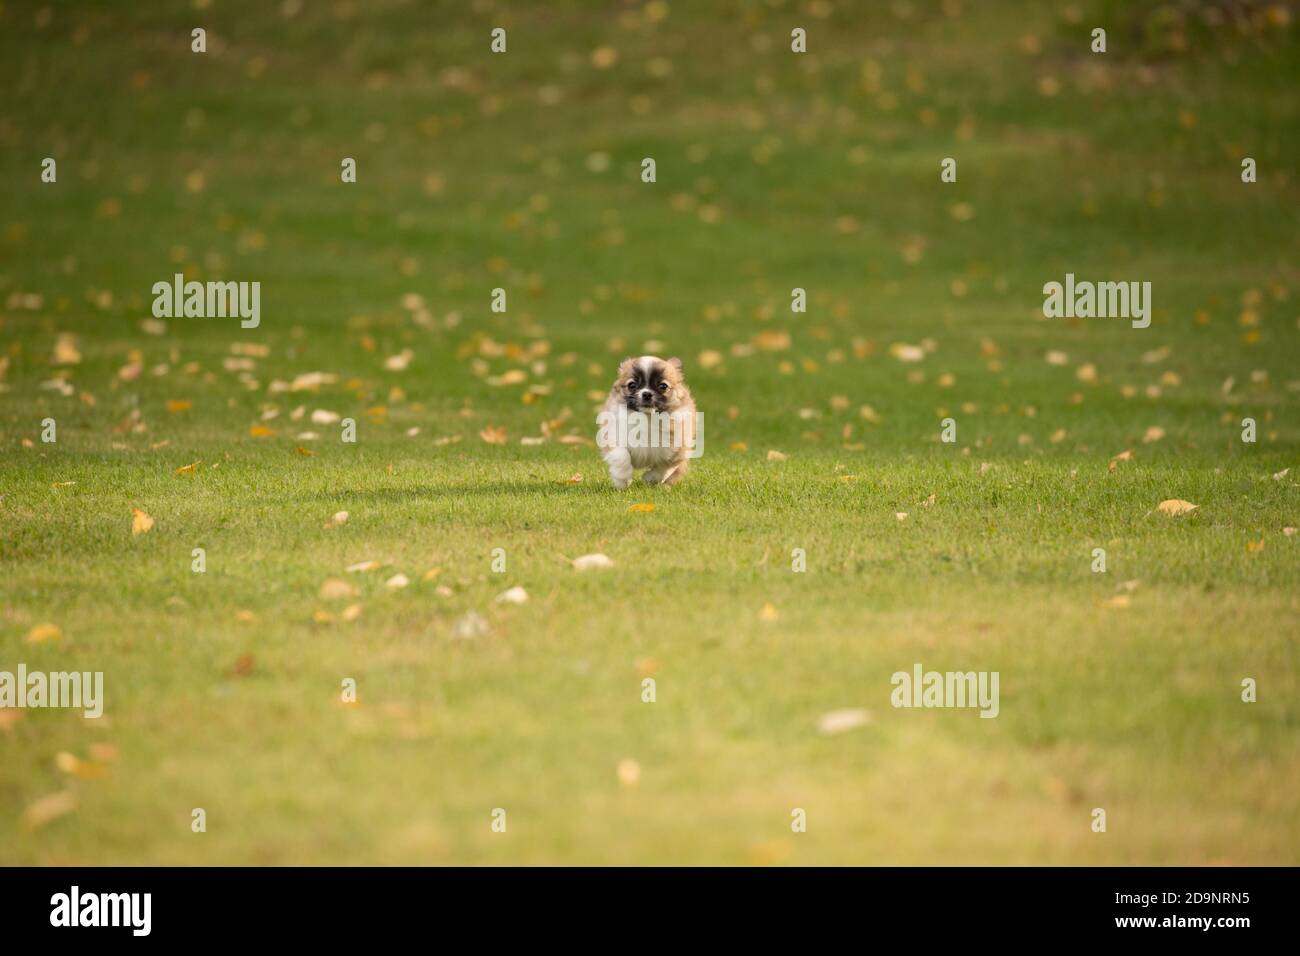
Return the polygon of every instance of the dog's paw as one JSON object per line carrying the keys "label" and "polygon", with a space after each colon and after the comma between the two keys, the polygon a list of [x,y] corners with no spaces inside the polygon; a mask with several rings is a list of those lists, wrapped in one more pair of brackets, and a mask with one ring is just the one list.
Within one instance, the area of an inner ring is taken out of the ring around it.
{"label": "dog's paw", "polygon": [[630,484],[634,476],[634,470],[628,450],[624,448],[615,448],[607,451],[603,457],[608,467],[611,480],[615,488],[619,490],[626,489]]}

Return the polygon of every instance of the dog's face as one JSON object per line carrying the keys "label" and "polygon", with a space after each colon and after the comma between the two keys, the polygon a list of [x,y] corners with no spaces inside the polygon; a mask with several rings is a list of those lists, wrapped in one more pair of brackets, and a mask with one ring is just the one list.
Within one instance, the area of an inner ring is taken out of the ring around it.
{"label": "dog's face", "polygon": [[670,412],[676,409],[686,394],[680,359],[674,357],[665,361],[655,356],[644,356],[637,358],[627,358],[620,366],[614,389],[629,410]]}

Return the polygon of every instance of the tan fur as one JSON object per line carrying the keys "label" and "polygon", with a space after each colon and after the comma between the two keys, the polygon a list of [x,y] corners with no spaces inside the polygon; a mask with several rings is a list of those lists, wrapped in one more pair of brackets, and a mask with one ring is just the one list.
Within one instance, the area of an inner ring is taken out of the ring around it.
{"label": "tan fur", "polygon": [[[689,462],[687,453],[695,441],[696,409],[690,392],[684,381],[679,359],[665,360],[652,356],[624,359],[603,410],[609,415],[627,414],[636,415],[637,411],[628,411],[629,382],[638,381],[654,395],[653,411],[660,416],[667,416],[670,440],[667,447],[629,447],[615,438],[599,442],[615,488],[627,488],[635,470],[646,469],[643,479],[648,484],[675,484],[685,475]],[[659,381],[666,383],[667,389],[663,392],[656,386]],[[661,423],[661,419],[647,416],[647,422]]]}

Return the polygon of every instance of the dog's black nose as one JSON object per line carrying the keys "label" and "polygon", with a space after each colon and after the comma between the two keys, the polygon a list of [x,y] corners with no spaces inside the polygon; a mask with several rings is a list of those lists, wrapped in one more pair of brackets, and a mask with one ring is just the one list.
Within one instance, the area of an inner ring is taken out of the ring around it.
{"label": "dog's black nose", "polygon": [[648,389],[643,389],[640,393],[640,399],[643,404],[648,404],[652,402],[654,397],[654,392]]}

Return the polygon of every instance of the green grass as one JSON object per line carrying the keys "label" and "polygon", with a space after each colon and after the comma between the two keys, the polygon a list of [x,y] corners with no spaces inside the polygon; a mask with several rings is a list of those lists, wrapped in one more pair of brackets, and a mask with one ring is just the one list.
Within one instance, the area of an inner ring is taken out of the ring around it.
{"label": "green grass", "polygon": [[[1295,25],[1202,33],[1174,53],[1117,5],[1081,5],[1078,24],[1032,4],[818,5],[677,3],[658,21],[641,6],[558,4],[550,12],[407,3],[281,5],[217,2],[200,11],[95,3],[0,7],[0,355],[0,670],[103,670],[106,717],[33,709],[0,723],[0,864],[630,863],[1294,864],[1300,856],[1300,535],[1300,394],[1295,155],[1300,144]],[[595,449],[555,438],[594,435],[594,412],[622,357],[651,349],[681,356],[706,425],[704,454],[680,486],[613,491]],[[262,281],[262,327],[217,319],[168,319],[165,336],[145,334],[152,285],[182,270],[188,278]],[[1065,276],[1152,281],[1154,322],[1042,319],[1042,287]],[[1001,673],[1001,715],[890,707],[891,673],[925,668]],[[847,706],[869,710],[868,724],[837,736],[818,733],[819,716]],[[66,790],[76,810],[32,827],[28,807]],[[357,419],[357,443],[308,420],[316,408]],[[61,771],[58,753],[93,761],[114,748],[102,774]],[[315,392],[273,388],[313,370],[338,376]],[[81,362],[51,364],[59,334],[74,333]],[[615,568],[579,574],[567,559],[606,552]],[[473,611],[491,632],[453,641],[452,627]],[[1107,55],[1086,53],[1092,24],[1110,24]],[[890,345],[926,342],[923,362],[899,362]],[[355,599],[321,599],[331,577],[356,585]],[[269,348],[244,370],[226,365],[247,344]],[[509,29],[509,53],[487,54],[491,27]],[[808,28],[810,53],[788,53],[790,27]],[[1183,518],[1156,511],[1170,497],[1199,505]],[[188,52],[194,25],[208,26],[210,53]],[[522,607],[493,601],[516,584],[530,594]],[[1240,183],[1241,156],[1257,158],[1259,182]],[[793,286],[808,289],[808,314],[789,313]],[[342,157],[358,159],[358,183],[338,182]],[[38,181],[43,157],[58,158],[58,184]],[[641,157],[656,157],[658,183],[639,182]],[[944,156],[958,158],[958,183],[939,183]],[[525,383],[493,387],[487,379],[518,367]],[[31,628],[49,623],[63,636],[29,644]],[[488,310],[492,288],[508,290],[506,315]],[[600,46],[619,51],[610,70],[591,65]],[[343,679],[356,679],[360,703],[340,702]],[[619,783],[623,760],[640,764],[636,785]],[[958,420],[957,443],[938,441],[946,416]],[[1258,703],[1240,701],[1244,677],[1258,680]],[[791,573],[791,549],[806,549],[808,572]],[[190,832],[193,807],[207,810],[207,833]],[[1092,808],[1106,808],[1107,833],[1090,831]],[[808,811],[807,833],[790,832],[794,807]],[[1239,440],[1246,416],[1258,420],[1258,442]],[[414,355],[405,372],[384,368],[404,348]],[[157,523],[133,537],[133,507]],[[486,427],[505,427],[507,445],[483,442]],[[640,702],[650,672],[658,700]]]}

